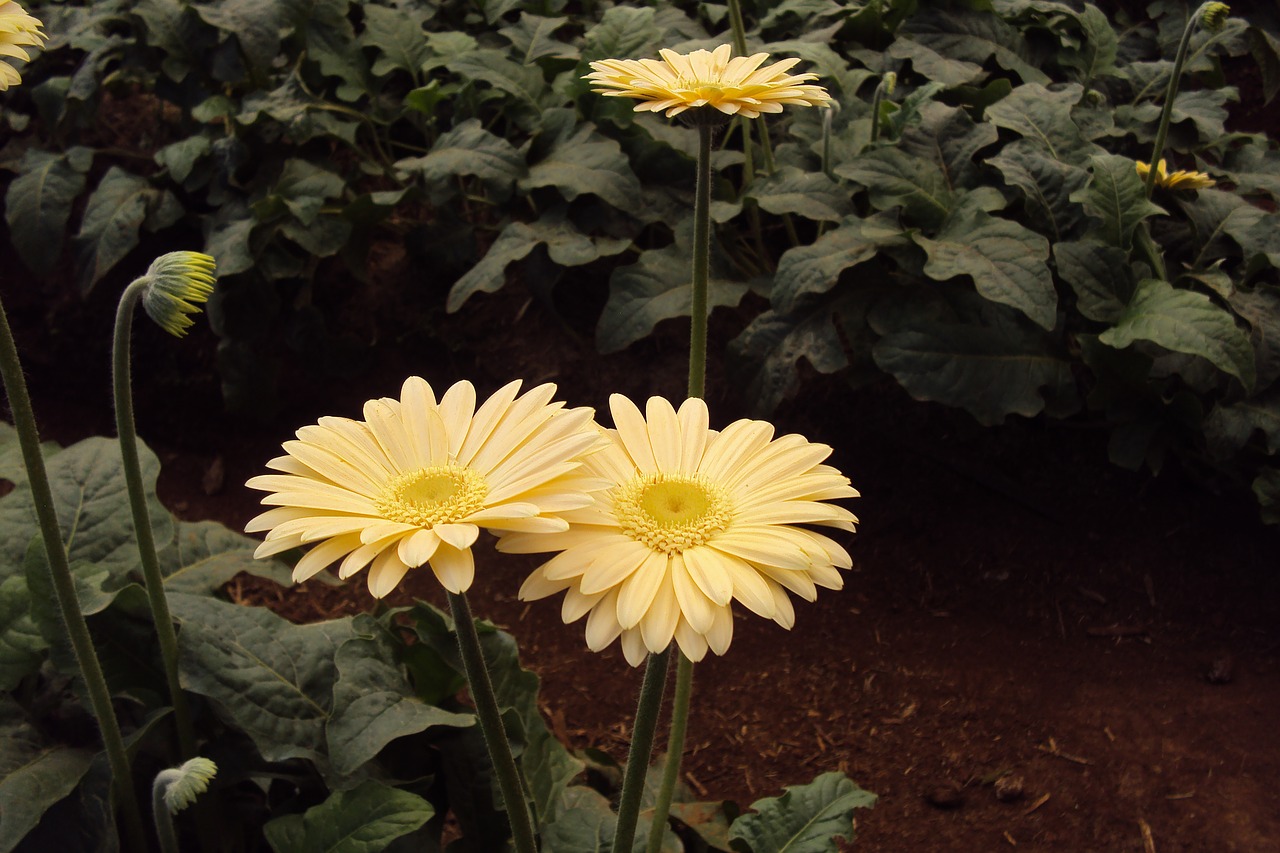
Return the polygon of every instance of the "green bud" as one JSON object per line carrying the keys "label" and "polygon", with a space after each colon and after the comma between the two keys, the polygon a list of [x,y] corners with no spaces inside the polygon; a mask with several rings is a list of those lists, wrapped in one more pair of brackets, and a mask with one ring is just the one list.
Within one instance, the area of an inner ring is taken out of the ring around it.
{"label": "green bud", "polygon": [[1230,8],[1227,4],[1219,2],[1210,2],[1200,6],[1200,20],[1202,28],[1211,32],[1215,32],[1221,29],[1230,13]]}
{"label": "green bud", "polygon": [[888,72],[883,76],[881,86],[886,94],[892,94],[896,88],[897,76],[895,72]]}
{"label": "green bud", "polygon": [[162,255],[151,264],[144,278],[148,282],[143,297],[143,306],[148,315],[165,330],[178,337],[184,337],[193,321],[189,315],[201,311],[197,304],[206,302],[213,290],[215,262],[213,257],[197,252],[180,251]]}

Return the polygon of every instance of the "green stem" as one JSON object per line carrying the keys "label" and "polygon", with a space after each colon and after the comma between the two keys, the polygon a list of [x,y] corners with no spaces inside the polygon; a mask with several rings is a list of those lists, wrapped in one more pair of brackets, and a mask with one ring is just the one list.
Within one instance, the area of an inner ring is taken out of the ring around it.
{"label": "green stem", "polygon": [[711,142],[713,127],[703,122],[698,127],[699,138],[694,215],[690,353],[688,380],[688,397],[704,397],[707,348],[707,326],[710,241]]}
{"label": "green stem", "polygon": [[113,786],[122,808],[128,849],[143,851],[147,849],[144,826],[133,786],[128,757],[107,684],[94,649],[92,637],[80,608],[40,447],[38,430],[16,347],[5,311],[0,303],[0,369],[28,475],[37,516],[46,551],[56,597],[80,671],[84,679],[94,714],[97,719],[113,778]]}
{"label": "green stem", "polygon": [[[731,39],[735,53],[740,56],[747,56],[747,48],[745,26],[739,0],[729,0],[728,6],[729,10]],[[743,187],[749,186],[754,181],[755,175],[754,153],[750,134],[751,120],[739,117],[737,121],[741,130],[744,156],[743,169]],[[757,253],[763,262],[767,263],[767,257],[764,245],[760,214],[757,202],[753,198],[745,200],[744,206],[746,210],[750,229]]]}
{"label": "green stem", "polygon": [[165,796],[168,786],[181,777],[177,770],[169,769],[158,773],[152,785],[152,813],[161,853],[179,853],[179,846],[173,817],[165,801]]}
{"label": "green stem", "polygon": [[537,848],[532,820],[516,764],[511,752],[494,690],[485,662],[468,601],[465,595],[448,592],[448,598],[465,672],[483,734],[505,804],[516,853],[536,853]]}
{"label": "green stem", "polygon": [[[764,170],[766,175],[771,175],[777,172],[767,123],[763,119],[755,123],[759,129],[759,135],[761,146]],[[793,248],[800,245],[800,242],[793,219],[789,213],[783,213],[782,220],[790,243]]]}
{"label": "green stem", "polygon": [[634,723],[630,748],[624,774],[624,782],[619,804],[616,828],[611,850],[615,853],[632,853],[641,799],[669,665],[670,648],[661,652],[649,654]]}
{"label": "green stem", "polygon": [[660,853],[665,829],[679,774],[684,748],[692,689],[694,665],[683,653],[678,653],[677,675],[666,757],[661,784],[656,801],[646,853]]}
{"label": "green stem", "polygon": [[1150,161],[1145,188],[1147,198],[1152,196],[1157,180],[1158,165],[1162,155],[1171,119],[1171,115],[1178,90],[1180,79],[1193,34],[1203,14],[1203,5],[1188,20],[1176,53],[1173,67],[1166,91],[1163,107]]}
{"label": "green stem", "polygon": [[132,320],[138,300],[150,284],[149,279],[142,278],[135,281],[124,291],[117,310],[113,344],[113,388],[117,430],[133,522],[143,570],[146,590],[160,648],[163,667],[173,709],[181,758],[190,758],[196,755],[196,742],[189,707],[179,682],[177,637],[169,610],[141,473],[132,398],[130,356]]}

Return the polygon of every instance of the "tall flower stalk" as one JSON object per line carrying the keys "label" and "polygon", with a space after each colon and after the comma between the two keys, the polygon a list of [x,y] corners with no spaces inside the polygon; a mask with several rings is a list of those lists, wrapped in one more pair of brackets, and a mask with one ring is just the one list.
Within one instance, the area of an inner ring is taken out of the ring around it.
{"label": "tall flower stalk", "polygon": [[[1175,101],[1178,92],[1183,69],[1194,33],[1199,27],[1211,32],[1220,30],[1231,10],[1227,4],[1219,2],[1205,2],[1188,19],[1177,50],[1165,95],[1163,107],[1149,164],[1163,166],[1162,159]],[[1160,168],[1149,168],[1146,175],[1145,188],[1147,198],[1151,197],[1158,182]]]}
{"label": "tall flower stalk", "polygon": [[174,252],[162,256],[152,263],[145,275],[131,283],[122,294],[117,310],[113,343],[113,391],[117,430],[136,540],[138,544],[148,600],[155,628],[177,731],[180,753],[183,758],[193,758],[197,747],[189,705],[179,682],[177,637],[166,596],[141,471],[131,386],[131,336],[133,316],[140,299],[148,313],[160,326],[176,336],[182,337],[192,322],[189,315],[198,310],[195,304],[206,301],[213,288],[214,259],[196,252]]}
{"label": "tall flower stalk", "polygon": [[0,370],[23,456],[57,601],[79,669],[85,683],[93,712],[96,717],[112,774],[113,788],[122,812],[126,839],[131,849],[145,850],[145,834],[131,775],[130,764],[108,686],[86,622],[80,607],[55,507],[30,398],[7,315],[0,303]]}
{"label": "tall flower stalk", "polygon": [[[661,60],[605,60],[592,63],[588,77],[603,95],[638,99],[636,111],[666,112],[669,117],[683,114],[699,133],[695,193],[693,255],[691,275],[691,325],[687,398],[699,400],[705,396],[710,243],[710,156],[713,131],[733,115],[744,121],[744,147],[751,158],[748,119],[782,111],[784,104],[811,106],[831,103],[825,90],[809,83],[816,74],[788,75],[798,60],[790,59],[764,67],[768,54],[746,55],[745,29],[738,0],[729,0],[732,37],[740,55],[733,58],[730,44],[682,55],[669,50],[660,51]],[[632,849],[645,772],[649,762],[669,664],[670,647],[654,650],[647,635],[643,643],[650,646],[624,779],[612,849],[624,853]],[[649,836],[648,850],[652,853],[660,849],[682,757],[692,689],[693,663],[681,650],[679,654],[677,686],[665,766]],[[703,501],[702,482],[655,482],[644,488],[673,489],[666,496],[678,504]],[[543,575],[540,580],[551,585],[539,587],[538,581],[522,590],[536,597],[555,587],[555,579]],[[766,170],[773,172],[772,152],[766,132],[760,129]],[[783,217],[793,246],[798,240],[791,220]],[[673,634],[689,623],[667,622]],[[757,220],[751,220],[762,257]],[[632,626],[631,649],[635,648],[636,634]],[[704,653],[707,646],[704,638],[700,647]]]}

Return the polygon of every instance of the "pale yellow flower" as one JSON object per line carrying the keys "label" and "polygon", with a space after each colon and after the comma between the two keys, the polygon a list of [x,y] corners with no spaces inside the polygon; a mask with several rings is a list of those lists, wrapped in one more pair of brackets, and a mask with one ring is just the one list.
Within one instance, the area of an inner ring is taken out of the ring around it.
{"label": "pale yellow flower", "polygon": [[838,590],[844,582],[839,570],[851,567],[850,557],[841,545],[804,525],[820,525],[853,532],[856,519],[849,511],[826,501],[859,495],[839,471],[823,463],[832,450],[793,434],[774,439],[770,423],[741,419],[720,432],[708,428],[708,407],[699,399],[687,399],[677,412],[666,399],[650,397],[644,414],[627,398],[615,394],[609,402],[617,429],[605,431],[610,444],[587,459],[586,468],[612,484],[611,490],[597,492],[595,504],[564,513],[570,529],[555,533],[534,532],[503,534],[497,548],[508,553],[561,552],[532,573],[520,590],[521,599],[539,599],[564,591],[562,615],[566,624],[587,615],[586,641],[597,652],[620,637],[624,654],[632,666],[675,641],[690,660],[701,660],[708,649],[722,655],[730,645],[733,629],[732,600],[788,629],[794,624],[794,610],[787,591],[813,601],[819,586]]}
{"label": "pale yellow flower", "polygon": [[[1156,177],[1156,186],[1162,187],[1173,190],[1190,189],[1202,189],[1214,186],[1217,182],[1205,173],[1197,171],[1178,170],[1171,173],[1167,171],[1167,161],[1163,158],[1158,162]],[[1135,164],[1137,173],[1144,182],[1148,179],[1150,168],[1149,164],[1137,160]]]}
{"label": "pale yellow flower", "polygon": [[329,416],[297,431],[297,440],[284,443],[286,454],[267,463],[278,473],[253,477],[246,485],[270,492],[261,502],[276,507],[249,521],[246,532],[269,531],[254,556],[263,557],[308,544],[315,545],[295,564],[294,580],[305,580],[340,559],[339,576],[345,579],[369,565],[368,587],[375,597],[386,596],[412,568],[429,564],[439,582],[452,593],[466,592],[475,577],[472,549],[480,530],[558,533],[569,527],[559,514],[591,504],[590,490],[605,486],[582,468],[582,455],[601,443],[589,408],[564,409],[564,404],[550,402],[556,387],[546,383],[518,397],[520,382],[509,383],[476,409],[476,391],[468,381],[457,382],[437,401],[431,386],[420,377],[405,380],[400,399],[373,399],[364,406],[364,421]]}
{"label": "pale yellow flower", "polygon": [[[46,37],[40,30],[43,25],[40,20],[28,14],[20,4],[11,0],[0,0],[0,58],[7,57],[28,61],[31,57],[22,47],[43,45]],[[22,81],[19,73],[12,65],[0,60],[0,92],[18,84]]]}
{"label": "pale yellow flower", "polygon": [[731,47],[725,44],[712,51],[698,50],[686,55],[667,49],[660,50],[661,61],[652,59],[630,60],[609,59],[591,62],[593,72],[585,77],[595,85],[594,91],[609,96],[633,98],[641,101],[634,111],[666,112],[669,118],[692,108],[712,107],[724,114],[755,118],[762,113],[780,113],[784,105],[825,106],[832,100],[823,88],[806,82],[818,78],[812,73],[793,75],[786,73],[800,60],[785,59],[772,65],[761,67],[769,54],[760,53],[747,57],[731,57]]}
{"label": "pale yellow flower", "polygon": [[201,311],[197,304],[206,302],[214,287],[215,259],[208,255],[187,250],[164,254],[151,264],[144,278],[148,283],[142,298],[144,309],[157,324],[176,337],[184,337],[193,322],[190,315]]}

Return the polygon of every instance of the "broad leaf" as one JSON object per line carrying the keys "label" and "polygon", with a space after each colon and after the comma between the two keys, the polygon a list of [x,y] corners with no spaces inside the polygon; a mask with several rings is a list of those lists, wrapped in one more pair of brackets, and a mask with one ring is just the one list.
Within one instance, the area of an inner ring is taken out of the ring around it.
{"label": "broad leaf", "polygon": [[543,95],[548,89],[540,68],[517,63],[508,58],[505,51],[483,48],[450,59],[447,65],[449,70],[469,80],[484,82],[522,102],[529,107],[540,108]]}
{"label": "broad leaf", "polygon": [[730,353],[734,361],[734,372],[742,382],[741,397],[752,402],[753,410],[767,415],[799,386],[797,363],[803,357],[819,372],[832,373],[847,367],[848,361],[835,320],[839,310],[837,306],[824,301],[790,315],[768,310],[756,318],[731,344]]}
{"label": "broad leaf", "polygon": [[1265,467],[1255,479],[1252,485],[1252,489],[1259,504],[1262,518],[1267,524],[1280,524],[1280,468],[1272,467]]}
{"label": "broad leaf", "polygon": [[642,189],[618,143],[599,134],[591,124],[583,124],[568,138],[560,140],[544,159],[530,166],[528,174],[518,182],[524,190],[554,185],[566,199],[571,201],[584,194],[594,194],[620,210],[632,210],[639,204]]}
{"label": "broad leaf", "polygon": [[1090,176],[1084,168],[1060,161],[1035,143],[1024,139],[1015,141],[1004,147],[1000,154],[985,161],[1000,170],[1006,183],[1021,190],[1025,200],[1024,207],[1030,219],[1029,224],[1059,240],[1065,239],[1083,219],[1083,209],[1070,197],[1088,183]]}
{"label": "broad leaf", "polygon": [[938,82],[950,88],[974,82],[986,74],[980,64],[959,59],[940,53],[932,47],[908,37],[900,37],[893,42],[885,52],[895,59],[910,61],[914,70],[928,80]]}
{"label": "broad leaf", "polygon": [[384,747],[396,738],[418,733],[434,726],[468,727],[474,724],[475,718],[470,714],[453,713],[426,703],[414,695],[401,666],[396,662],[393,644],[383,628],[367,616],[358,616],[353,626],[354,636],[339,647],[335,661],[338,676],[333,691],[333,713],[326,730],[329,756],[336,775],[350,775],[376,756]]}
{"label": "broad leaf", "polygon": [[853,161],[841,164],[834,170],[840,175],[868,188],[872,204],[881,211],[894,206],[902,206],[912,223],[928,228],[938,227],[955,206],[955,197],[946,177],[938,165],[933,162],[895,148],[882,148],[870,152]]}
{"label": "broad leaf", "polygon": [[478,119],[468,119],[438,138],[427,155],[399,161],[396,166],[405,171],[419,173],[428,184],[444,182],[457,175],[474,175],[486,181],[511,183],[526,172],[524,155],[504,139],[485,130]]}
{"label": "broad leaf", "polygon": [[1076,306],[1080,313],[1089,319],[1109,324],[1115,323],[1122,314],[1133,289],[1132,277],[1129,270],[1127,253],[1121,249],[1093,240],[1059,242],[1053,246],[1054,258],[1060,277],[1072,287],[1077,297]]}
{"label": "broad leaf", "polygon": [[1100,219],[1102,223],[1100,235],[1106,243],[1126,250],[1131,246],[1133,232],[1142,220],[1152,215],[1166,213],[1163,209],[1151,202],[1146,196],[1144,185],[1137,173],[1133,161],[1121,156],[1105,154],[1090,158],[1091,181],[1088,186],[1071,194],[1070,199],[1082,203],[1088,213]]}
{"label": "broad leaf", "polygon": [[209,698],[220,716],[249,736],[266,761],[281,761],[299,756],[326,766],[325,729],[331,714],[333,685],[337,677],[335,658],[340,645],[352,636],[351,618],[297,626],[264,608],[230,604],[206,595],[170,594],[170,609],[180,624],[180,678],[184,688]]}
{"label": "broad leaf", "polygon": [[253,555],[259,541],[229,529],[216,522],[192,522],[178,521],[174,538],[160,550],[159,557],[166,592],[212,595],[238,574],[245,573],[270,579],[282,585],[291,585],[291,574],[288,568],[276,560],[258,560]]}
{"label": "broad leaf", "polygon": [[834,287],[843,271],[873,258],[884,248],[907,246],[907,237],[891,216],[881,214],[865,219],[848,217],[837,228],[822,235],[812,244],[793,248],[784,253],[779,260],[770,297],[774,310],[784,315],[793,311],[807,295],[825,293]]}
{"label": "broad leaf", "polygon": [[1067,164],[1083,164],[1098,148],[1085,139],[1071,115],[1071,108],[1080,101],[1084,91],[1077,84],[1052,92],[1034,82],[1015,88],[1007,97],[987,107],[985,114],[987,120],[999,127],[1010,129],[1041,149],[1054,159]]}
{"label": "broad leaf", "polygon": [[394,841],[420,828],[436,813],[431,803],[412,793],[371,780],[352,790],[335,792],[323,803],[309,809],[302,815],[290,815],[273,820],[264,827],[265,836],[275,853],[381,853]]}
{"label": "broad leaf", "polygon": [[935,241],[917,234],[913,237],[929,256],[923,271],[932,278],[943,281],[959,276],[971,276],[977,291],[987,299],[1019,309],[1044,329],[1053,329],[1057,318],[1057,294],[1046,261],[1049,255],[1049,244],[1045,238],[1015,222],[978,211],[968,216],[951,217]]}
{"label": "broad leaf", "polygon": [[793,166],[783,166],[775,174],[754,180],[745,192],[747,196],[755,199],[761,208],[772,214],[795,214],[810,220],[834,222],[850,212],[849,194],[821,172],[806,172]]}
{"label": "broad leaf", "polygon": [[804,786],[788,786],[782,797],[762,799],[752,804],[753,813],[744,813],[733,822],[728,833],[736,848],[742,841],[751,853],[836,853],[840,848],[837,839],[854,840],[853,814],[856,809],[873,807],[877,797],[859,788],[842,773],[825,773]]}
{"label": "broad leaf", "polygon": [[1012,310],[960,294],[948,294],[949,300],[962,302],[963,310],[958,312],[938,303],[937,293],[929,299],[884,300],[868,318],[874,330],[883,337],[872,347],[875,364],[895,377],[915,399],[938,402],[966,409],[983,425],[1000,424],[1010,413],[1030,417],[1046,409],[1046,398],[1065,399],[1073,395],[1074,383],[1070,360],[1049,335],[1024,321]]}
{"label": "broad leaf", "polygon": [[980,180],[980,169],[973,158],[982,149],[998,142],[998,131],[989,123],[975,124],[965,109],[931,101],[920,106],[918,122],[913,122],[904,129],[900,143],[903,150],[918,157],[932,160],[941,167],[950,187],[972,186]]}
{"label": "broad leaf", "polygon": [[[594,790],[581,786],[569,788],[564,797],[564,811],[543,833],[543,849],[557,853],[605,853],[612,850],[612,844],[618,818],[606,798]],[[632,853],[639,853],[646,850],[651,826],[651,810],[642,811],[636,830]],[[663,844],[659,849],[664,853],[675,853],[683,849],[673,832],[664,828]]]}
{"label": "broad leaf", "polygon": [[25,576],[11,575],[0,580],[0,690],[9,691],[18,686],[22,679],[38,670],[44,658],[48,644],[31,614],[31,599]]}
{"label": "broad leaf", "polygon": [[613,58],[647,57],[656,54],[657,49],[661,47],[662,31],[655,23],[655,10],[651,7],[634,7],[623,5],[617,5],[607,8],[599,22],[586,31],[583,38],[582,59],[586,61]]}
{"label": "broad leaf", "polygon": [[432,54],[423,31],[423,25],[431,13],[430,8],[403,5],[396,8],[374,4],[362,4],[365,28],[360,40],[362,45],[376,48],[380,55],[371,68],[373,74],[383,76],[397,69],[407,71],[415,78]]}
{"label": "broad leaf", "polygon": [[8,853],[16,848],[29,831],[35,827],[46,810],[72,792],[88,770],[94,754],[87,750],[48,744],[33,727],[26,722],[21,707],[6,697],[0,703],[0,853]]}
{"label": "broad leaf", "polygon": [[1115,31],[1106,15],[1096,6],[1090,4],[1076,17],[1085,37],[1084,44],[1074,53],[1069,52],[1064,58],[1064,64],[1079,70],[1081,83],[1086,86],[1096,78],[1108,75],[1114,70],[1118,53],[1119,40]]}
{"label": "broad leaf", "polygon": [[947,58],[981,64],[992,58],[1003,68],[1016,73],[1026,82],[1048,83],[1049,79],[1036,65],[1035,59],[1028,53],[1028,43],[1016,29],[992,13],[942,11],[928,7],[923,7],[899,29],[899,37],[906,36]]}
{"label": "broad leaf", "polygon": [[1115,326],[1099,335],[1100,342],[1121,350],[1140,340],[1149,341],[1171,351],[1205,358],[1221,370],[1238,378],[1248,390],[1255,382],[1254,353],[1248,337],[1229,312],[1215,304],[1208,296],[1193,291],[1176,289],[1169,283],[1157,280],[1140,281],[1133,298]]}
{"label": "broad leaf", "polygon": [[1205,420],[1204,429],[1209,448],[1218,459],[1226,459],[1243,448],[1257,432],[1261,437],[1269,455],[1280,455],[1280,391],[1274,390],[1257,398],[1215,408]]}
{"label": "broad leaf", "polygon": [[88,200],[79,232],[75,239],[82,292],[86,293],[138,244],[140,231],[145,223],[151,231],[172,225],[181,216],[182,210],[171,192],[154,188],[148,179],[126,172],[118,166],[113,166],[102,178]]}
{"label": "broad leaf", "polygon": [[46,275],[53,269],[61,255],[67,223],[74,203],[84,188],[86,172],[92,163],[93,152],[84,148],[74,148],[65,154],[55,154],[37,149],[28,150],[18,164],[18,175],[9,186],[5,196],[5,216],[10,232],[10,239],[25,264],[37,274]]}
{"label": "broad leaf", "polygon": [[[690,252],[687,241],[679,239],[679,231],[677,241],[664,249],[644,251],[635,264],[617,268],[610,278],[610,295],[597,326],[596,339],[599,350],[605,353],[618,351],[649,335],[660,321],[689,315],[692,299]],[[713,277],[708,286],[708,310],[722,306],[735,307],[747,291],[747,285],[715,278],[713,269]]]}
{"label": "broad leaf", "polygon": [[572,45],[554,38],[553,33],[565,25],[569,19],[564,17],[553,18],[530,14],[522,11],[518,23],[501,29],[501,34],[510,40],[518,58],[526,65],[535,63],[538,59],[551,58],[574,60],[578,58],[578,50]]}

